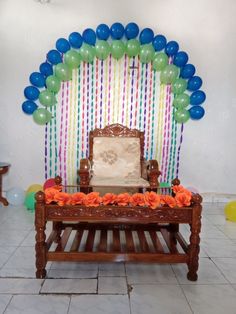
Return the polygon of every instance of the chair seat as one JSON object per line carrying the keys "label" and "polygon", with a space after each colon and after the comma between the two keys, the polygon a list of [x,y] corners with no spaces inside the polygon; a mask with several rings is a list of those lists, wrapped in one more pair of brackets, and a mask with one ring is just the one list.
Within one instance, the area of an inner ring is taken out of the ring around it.
{"label": "chair seat", "polygon": [[142,178],[118,178],[120,177],[109,178],[93,176],[90,182],[91,185],[100,186],[120,186],[124,187],[129,186],[133,186],[148,187],[150,186],[149,182]]}

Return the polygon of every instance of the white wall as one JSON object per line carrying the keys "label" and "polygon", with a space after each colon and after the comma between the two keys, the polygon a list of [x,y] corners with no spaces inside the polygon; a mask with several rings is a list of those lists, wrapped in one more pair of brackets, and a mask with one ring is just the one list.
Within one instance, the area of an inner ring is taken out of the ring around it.
{"label": "white wall", "polygon": [[236,71],[235,60],[236,39],[235,35],[236,23],[235,15],[236,9],[236,0],[149,0],[144,1],[124,0],[115,1],[109,0],[88,0],[84,1],[72,0],[51,0],[51,3],[43,5],[33,0],[0,0],[0,154],[0,161],[8,161],[12,164],[9,174],[4,176],[4,190],[17,185],[24,188],[33,183],[43,183],[44,166],[43,162],[44,136],[44,128],[35,124],[30,117],[24,115],[21,109],[21,105],[24,100],[23,91],[28,84],[28,78],[30,73],[38,70],[38,66],[45,58],[47,52],[52,49],[58,37],[67,37],[73,31],[81,32],[88,27],[95,29],[98,24],[103,23],[110,25],[117,20],[125,24],[133,20],[141,27],[151,27],[155,33],[162,33],[170,40],[174,39],[180,44],[180,48],[188,53],[190,57],[190,62],[196,66],[197,74],[204,79],[203,89],[207,95],[207,99],[205,103],[206,115],[202,120],[196,122],[190,121],[185,125],[184,142],[181,154],[180,177],[186,186],[195,186],[200,192],[236,193],[236,145],[235,141],[236,127]]}

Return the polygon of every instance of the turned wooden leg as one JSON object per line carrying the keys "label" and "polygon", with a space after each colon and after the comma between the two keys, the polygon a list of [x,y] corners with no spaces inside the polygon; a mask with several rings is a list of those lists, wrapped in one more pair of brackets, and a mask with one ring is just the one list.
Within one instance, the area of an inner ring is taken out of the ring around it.
{"label": "turned wooden leg", "polygon": [[43,192],[38,192],[36,195],[36,200],[35,219],[35,223],[36,237],[35,235],[36,242],[35,246],[36,258],[36,278],[45,278],[46,276],[46,269],[45,269],[47,261],[47,248],[45,240],[46,240],[46,236],[45,231],[46,227],[45,212],[44,199],[45,197]]}
{"label": "turned wooden leg", "polygon": [[3,203],[4,206],[8,206],[9,204],[7,200],[7,199],[2,196],[2,173],[0,173],[0,202]]}
{"label": "turned wooden leg", "polygon": [[59,243],[61,239],[62,223],[63,222],[53,222],[53,230],[56,231],[56,236],[54,241],[55,243]]}
{"label": "turned wooden leg", "polygon": [[199,236],[201,229],[201,209],[202,211],[201,203],[202,199],[200,195],[197,194],[192,197],[193,207],[193,212],[192,223],[190,226],[190,232],[191,230],[190,239],[190,243],[188,253],[189,257],[188,266],[188,270],[187,278],[191,281],[196,281],[198,278],[197,272],[199,264],[198,262],[199,258],[199,254],[200,248],[199,244],[200,242],[200,236]]}

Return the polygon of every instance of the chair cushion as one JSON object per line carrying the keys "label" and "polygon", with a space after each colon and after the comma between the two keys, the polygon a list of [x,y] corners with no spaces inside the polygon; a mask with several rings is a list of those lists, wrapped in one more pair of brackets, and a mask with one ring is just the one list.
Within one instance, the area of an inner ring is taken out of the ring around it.
{"label": "chair cushion", "polygon": [[101,178],[128,178],[137,179],[141,177],[140,152],[140,139],[132,137],[95,137],[93,141],[93,170],[94,176]]}
{"label": "chair cushion", "polygon": [[123,187],[128,186],[133,186],[148,187],[150,186],[149,182],[140,177],[140,178],[135,179],[131,178],[123,178],[115,177],[111,178],[105,177],[101,177],[93,176],[91,179],[90,184],[96,186],[119,186]]}

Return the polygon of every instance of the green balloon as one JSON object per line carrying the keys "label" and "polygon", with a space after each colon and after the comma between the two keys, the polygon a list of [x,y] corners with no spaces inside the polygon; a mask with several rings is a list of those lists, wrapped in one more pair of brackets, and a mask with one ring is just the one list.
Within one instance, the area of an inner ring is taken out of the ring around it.
{"label": "green balloon", "polygon": [[95,48],[96,57],[101,60],[105,60],[108,56],[110,53],[110,47],[107,41],[102,40],[98,40],[96,43]]}
{"label": "green balloon", "polygon": [[175,94],[181,94],[186,90],[187,86],[187,81],[181,78],[179,78],[175,80],[172,84],[172,92]]}
{"label": "green balloon", "polygon": [[154,56],[155,52],[155,51],[152,45],[150,44],[144,44],[146,45],[141,45],[140,52],[140,61],[143,63],[147,63],[151,62]]}
{"label": "green balloon", "polygon": [[92,63],[94,59],[95,55],[95,49],[94,47],[89,45],[85,43],[83,43],[83,44],[79,51],[83,61],[85,62]]}
{"label": "green balloon", "polygon": [[168,64],[168,56],[164,53],[163,52],[159,53],[156,52],[154,55],[152,65],[153,69],[157,71],[162,71]]}
{"label": "green balloon", "polygon": [[47,77],[46,82],[47,89],[51,92],[55,92],[55,93],[59,92],[61,84],[61,82],[55,75],[51,75]]}
{"label": "green balloon", "polygon": [[74,69],[78,68],[79,65],[81,60],[80,54],[76,51],[74,50],[70,50],[66,52],[64,56],[64,61],[66,65],[68,65],[69,68]]}
{"label": "green balloon", "polygon": [[41,91],[39,95],[39,100],[42,105],[48,107],[55,105],[57,102],[55,95],[50,91],[48,90],[43,90],[45,91]]}
{"label": "green balloon", "polygon": [[184,109],[182,108],[187,107],[190,102],[190,96],[188,94],[184,93],[183,94],[177,95],[175,97],[173,102],[173,106],[178,109]]}
{"label": "green balloon", "polygon": [[54,69],[56,77],[60,79],[62,81],[67,81],[72,79],[72,71],[70,67],[69,69],[69,66],[64,63],[60,63],[55,66],[55,71]]}
{"label": "green balloon", "polygon": [[173,83],[175,81],[179,74],[179,70],[178,69],[175,65],[171,64],[169,64],[161,71],[160,78],[161,83],[168,84]]}
{"label": "green balloon", "polygon": [[47,110],[43,108],[39,108],[35,110],[33,114],[33,119],[36,123],[40,125],[44,125],[49,122],[52,116],[50,112]]}
{"label": "green balloon", "polygon": [[27,194],[25,198],[24,203],[24,204],[28,210],[30,210],[34,211],[35,209],[35,202],[36,204],[35,196],[36,192],[30,192],[28,193]]}
{"label": "green balloon", "polygon": [[129,57],[133,57],[138,55],[140,51],[140,42],[136,39],[131,39],[127,41],[126,48],[126,52]]}
{"label": "green balloon", "polygon": [[188,110],[184,109],[178,109],[174,114],[174,116],[175,120],[179,123],[184,123],[188,121],[190,117],[190,114]]}
{"label": "green balloon", "polygon": [[120,40],[113,40],[111,44],[111,51],[112,57],[118,60],[123,57],[123,56],[125,52],[125,47],[124,43]]}

